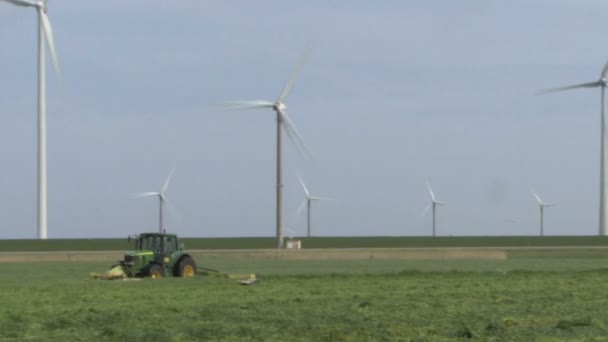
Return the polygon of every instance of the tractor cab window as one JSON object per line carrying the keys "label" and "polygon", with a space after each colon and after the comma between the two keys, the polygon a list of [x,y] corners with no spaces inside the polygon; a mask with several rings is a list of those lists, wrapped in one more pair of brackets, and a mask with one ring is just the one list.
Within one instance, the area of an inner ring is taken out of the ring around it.
{"label": "tractor cab window", "polygon": [[177,250],[178,250],[177,245],[177,240],[175,236],[165,236],[164,238],[164,242],[165,250],[166,254],[170,254]]}
{"label": "tractor cab window", "polygon": [[160,238],[152,235],[153,236],[145,236],[140,238],[140,245],[139,243],[140,250],[156,250],[160,248]]}

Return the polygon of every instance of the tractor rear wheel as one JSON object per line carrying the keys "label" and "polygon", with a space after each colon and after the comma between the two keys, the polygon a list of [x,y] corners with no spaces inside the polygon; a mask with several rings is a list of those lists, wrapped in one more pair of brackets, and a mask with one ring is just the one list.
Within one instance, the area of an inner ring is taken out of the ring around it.
{"label": "tractor rear wheel", "polygon": [[177,276],[186,278],[187,277],[192,277],[195,275],[196,271],[196,265],[194,261],[191,257],[186,256],[180,260],[177,271]]}
{"label": "tractor rear wheel", "polygon": [[160,265],[156,264],[153,264],[149,266],[147,274],[149,278],[158,279],[164,277],[164,273],[163,269]]}

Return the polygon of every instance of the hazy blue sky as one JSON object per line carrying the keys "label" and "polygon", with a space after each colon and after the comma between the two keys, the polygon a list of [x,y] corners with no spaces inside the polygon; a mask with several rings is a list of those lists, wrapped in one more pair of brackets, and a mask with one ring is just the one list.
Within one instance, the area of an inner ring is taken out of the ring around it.
{"label": "hazy blue sky", "polygon": [[[296,178],[300,172],[314,194],[337,200],[314,204],[313,231],[319,235],[430,235],[430,215],[420,216],[429,199],[424,183],[429,178],[439,199],[450,203],[438,211],[438,235],[530,235],[538,233],[538,207],[529,190],[533,186],[547,202],[559,202],[557,207],[545,210],[545,234],[596,234],[598,229],[599,163],[599,90],[584,90],[539,97],[533,95],[537,89],[595,80],[608,56],[605,1],[558,0],[518,1],[196,1],[48,1],[65,85],[63,96],[53,75],[48,73],[48,126],[49,238],[121,236],[157,228],[157,199],[133,199],[133,193],[159,190],[170,169],[177,168],[168,194],[179,214],[168,218],[169,229],[185,236],[274,236],[275,123],[272,111],[210,112],[211,104],[233,100],[276,99],[304,47],[312,46],[315,50],[287,102],[288,111],[315,159],[305,161],[290,144],[285,149],[285,224],[300,234],[305,232],[304,216],[295,221],[294,212],[304,197]],[[0,3],[0,238],[34,238],[36,234],[36,11]]]}

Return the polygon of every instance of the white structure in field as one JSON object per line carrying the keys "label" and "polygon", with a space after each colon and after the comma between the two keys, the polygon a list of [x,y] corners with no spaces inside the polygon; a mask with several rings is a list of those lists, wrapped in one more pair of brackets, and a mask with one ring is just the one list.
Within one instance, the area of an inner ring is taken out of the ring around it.
{"label": "white structure in field", "polygon": [[54,38],[51,25],[47,13],[47,1],[7,0],[1,0],[17,6],[35,8],[38,14],[38,215],[37,219],[38,223],[38,239],[47,239],[47,190],[46,145],[46,107],[45,52],[45,45],[47,45],[50,53],[52,62],[59,79],[61,79],[61,75],[54,42]]}
{"label": "white structure in field", "polygon": [[543,90],[537,93],[540,94],[544,94],[582,88],[600,88],[601,98],[601,110],[600,133],[601,137],[600,152],[600,178],[599,221],[598,235],[608,235],[608,225],[606,221],[608,212],[608,206],[606,190],[606,173],[608,172],[606,162],[607,145],[605,111],[605,89],[607,85],[608,61],[602,69],[599,80],[591,82]]}
{"label": "white structure in field", "polygon": [[302,141],[298,132],[286,112],[286,106],[284,102],[294,86],[294,83],[301,69],[307,60],[309,55],[307,52],[296,66],[291,76],[279,96],[275,101],[260,100],[250,101],[238,101],[225,104],[222,109],[252,109],[271,108],[276,114],[277,127],[276,128],[276,137],[277,141],[276,146],[276,230],[277,246],[279,249],[283,248],[282,197],[282,190],[283,186],[282,179],[282,129],[288,135],[299,150],[306,155],[311,156]]}
{"label": "white structure in field", "polygon": [[427,182],[427,188],[430,196],[431,202],[423,211],[423,217],[427,213],[429,209],[432,209],[432,236],[435,237],[436,235],[436,207],[439,206],[445,205],[448,203],[437,201],[434,193],[429,182]]}

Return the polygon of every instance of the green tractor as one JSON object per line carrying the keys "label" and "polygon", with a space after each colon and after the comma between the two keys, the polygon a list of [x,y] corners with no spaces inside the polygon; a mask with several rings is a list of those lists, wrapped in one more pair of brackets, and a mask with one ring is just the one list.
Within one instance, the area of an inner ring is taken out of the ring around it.
{"label": "green tractor", "polygon": [[148,277],[153,278],[172,277],[193,277],[197,271],[197,267],[193,258],[183,250],[183,246],[179,244],[178,237],[174,234],[152,233],[143,233],[138,235],[133,239],[129,236],[129,242],[134,241],[134,250],[126,252],[124,256],[124,260],[119,261],[116,265],[112,266],[108,272],[109,278],[139,278]]}
{"label": "green tractor", "polygon": [[185,277],[192,277],[196,275],[205,275],[238,280],[241,285],[250,285],[259,282],[255,274],[230,274],[207,268],[198,268],[191,255],[184,251],[175,234],[155,233],[141,233],[134,238],[129,237],[130,244],[134,239],[134,250],[125,253],[124,258],[104,273],[90,273],[91,279],[98,279],[113,280],[117,279],[128,280],[134,280],[139,278]]}

